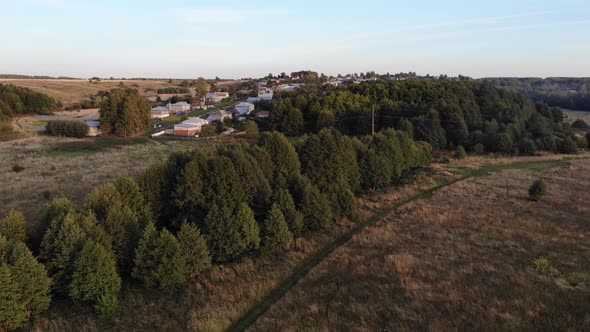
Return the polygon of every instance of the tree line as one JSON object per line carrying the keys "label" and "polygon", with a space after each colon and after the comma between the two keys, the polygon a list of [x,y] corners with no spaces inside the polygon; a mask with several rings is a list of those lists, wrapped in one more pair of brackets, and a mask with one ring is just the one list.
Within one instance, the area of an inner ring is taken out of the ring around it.
{"label": "tree line", "polygon": [[[424,142],[414,142],[405,132],[388,129],[375,135],[355,138],[345,136],[335,129],[325,129],[316,134],[304,136],[293,145],[283,134],[276,132],[263,132],[257,144],[206,146],[193,151],[173,153],[165,162],[153,164],[135,178],[123,176],[90,192],[82,206],[77,206],[65,198],[54,199],[36,229],[28,231],[23,215],[15,211],[0,223],[0,263],[7,259],[0,267],[0,285],[0,299],[20,309],[18,317],[0,308],[0,326],[6,328],[22,326],[28,318],[46,309],[51,295],[94,306],[98,315],[109,320],[116,312],[122,286],[126,283],[139,283],[145,287],[166,290],[178,289],[214,264],[238,261],[246,256],[258,256],[289,250],[296,238],[330,226],[343,217],[355,218],[357,211],[355,196],[369,189],[382,187],[395,183],[410,170],[431,163],[431,146]],[[16,263],[14,256],[23,256],[27,264]],[[31,286],[26,294],[19,290]],[[26,241],[36,256],[25,245]]]}
{"label": "tree line", "polygon": [[0,120],[6,120],[12,118],[12,116],[25,114],[50,112],[54,111],[62,106],[60,102],[45,94],[37,92],[27,88],[19,87],[9,84],[0,84]]}
{"label": "tree line", "polygon": [[76,120],[52,120],[47,122],[46,131],[51,135],[56,136],[71,137],[82,138],[87,136],[89,131],[89,126],[82,121]]}
{"label": "tree line", "polygon": [[498,152],[506,154],[532,154],[539,150],[571,153],[584,144],[577,140],[569,124],[563,122],[563,114],[559,108],[533,102],[529,97],[472,80],[449,81],[445,80],[411,80],[395,82],[381,80],[375,83],[350,84],[342,87],[329,87],[309,86],[290,92],[277,93],[278,102],[259,106],[271,111],[270,126],[289,135],[318,132],[324,127],[334,127],[347,135],[366,135],[372,131],[372,110],[375,110],[375,126],[377,131],[387,128],[402,129],[413,138],[430,143],[434,148],[456,149],[459,145],[476,152]]}

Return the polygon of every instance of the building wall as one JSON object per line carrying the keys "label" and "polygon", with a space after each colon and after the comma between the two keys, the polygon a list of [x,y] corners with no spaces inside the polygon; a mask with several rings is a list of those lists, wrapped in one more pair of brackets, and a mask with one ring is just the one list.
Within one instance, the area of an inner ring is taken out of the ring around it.
{"label": "building wall", "polygon": [[188,130],[176,130],[175,128],[174,133],[174,135],[177,136],[185,136],[187,137],[194,136],[197,134],[197,130],[196,129]]}

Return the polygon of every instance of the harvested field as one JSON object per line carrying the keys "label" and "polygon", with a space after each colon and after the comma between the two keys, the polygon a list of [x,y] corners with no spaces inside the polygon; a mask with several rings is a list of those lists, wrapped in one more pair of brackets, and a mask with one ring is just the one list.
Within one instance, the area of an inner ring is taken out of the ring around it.
{"label": "harvested field", "polygon": [[[270,331],[331,330],[390,331],[503,330],[587,330],[590,326],[590,212],[590,159],[581,159],[560,163],[523,164],[513,170],[500,167],[488,176],[475,177],[444,188],[429,199],[416,201],[391,214],[376,226],[368,228],[336,251],[313,270],[258,320],[251,330]],[[533,181],[540,178],[548,184],[549,193],[539,203],[527,200],[527,189]]]}

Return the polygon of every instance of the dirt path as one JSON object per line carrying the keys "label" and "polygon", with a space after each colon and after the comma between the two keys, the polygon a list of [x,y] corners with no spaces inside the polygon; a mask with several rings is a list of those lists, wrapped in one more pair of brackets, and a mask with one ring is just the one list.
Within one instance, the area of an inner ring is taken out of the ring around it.
{"label": "dirt path", "polygon": [[484,165],[476,169],[472,169],[462,170],[463,174],[460,178],[441,184],[418,195],[409,198],[393,206],[382,210],[365,222],[359,224],[353,229],[336,240],[305,261],[291,276],[286,279],[277,287],[267,295],[264,299],[230,327],[227,331],[244,331],[250,327],[274,304],[279,300],[312,270],[332,254],[337,249],[349,241],[356,235],[360,233],[368,227],[376,224],[384,219],[393,212],[410,203],[422,199],[428,199],[436,192],[464,180],[471,178],[484,176],[499,171],[514,169],[548,169],[556,167],[569,165],[568,161],[564,159],[558,160],[543,160],[519,162],[489,165]]}

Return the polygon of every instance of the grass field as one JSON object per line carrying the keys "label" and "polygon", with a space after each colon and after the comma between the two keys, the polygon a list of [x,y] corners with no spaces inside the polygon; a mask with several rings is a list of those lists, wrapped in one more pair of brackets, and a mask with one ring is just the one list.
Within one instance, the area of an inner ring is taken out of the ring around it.
{"label": "grass field", "polygon": [[87,80],[73,80],[51,79],[0,79],[0,83],[11,84],[32,89],[33,90],[44,93],[61,101],[66,106],[79,102],[90,95],[94,95],[99,91],[104,90],[108,90],[119,87],[122,82],[125,87],[138,89],[142,94],[145,89],[155,89],[176,86],[165,81],[143,80],[105,80],[98,82],[90,82]]}
{"label": "grass field", "polygon": [[[590,253],[589,231],[590,209],[587,203],[590,198],[590,160],[550,161],[531,163],[530,158],[512,166],[501,162],[476,170],[471,160],[461,165],[464,175],[482,175],[449,186],[433,194],[431,198],[415,201],[391,214],[380,223],[365,230],[322,262],[261,317],[251,330],[269,331],[332,330],[383,331],[512,330],[586,330],[590,325]],[[549,193],[540,203],[527,200],[527,190],[533,180],[541,178],[548,184]]]}

